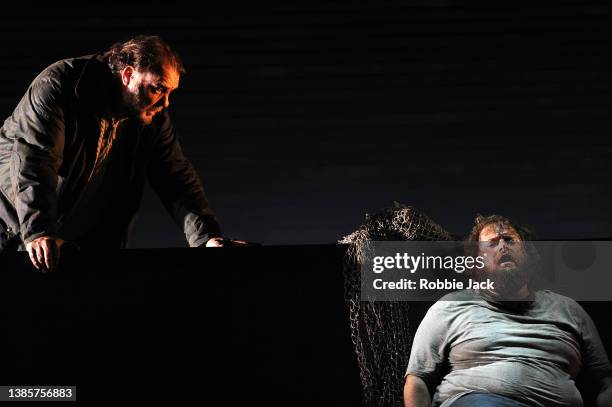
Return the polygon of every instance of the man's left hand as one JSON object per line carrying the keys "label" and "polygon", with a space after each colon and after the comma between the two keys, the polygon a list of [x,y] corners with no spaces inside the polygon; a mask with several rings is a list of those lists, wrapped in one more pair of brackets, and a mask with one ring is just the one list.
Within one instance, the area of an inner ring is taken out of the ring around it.
{"label": "man's left hand", "polygon": [[251,246],[255,244],[241,240],[227,239],[220,237],[216,237],[208,240],[205,247],[223,247],[246,246]]}

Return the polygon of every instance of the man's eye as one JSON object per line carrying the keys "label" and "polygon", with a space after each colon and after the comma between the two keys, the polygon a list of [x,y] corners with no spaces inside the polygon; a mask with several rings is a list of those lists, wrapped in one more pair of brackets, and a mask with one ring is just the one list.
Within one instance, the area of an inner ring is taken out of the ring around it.
{"label": "man's eye", "polygon": [[480,249],[485,250],[495,248],[499,245],[500,241],[499,239],[494,239],[490,240],[484,240],[479,242],[479,245]]}

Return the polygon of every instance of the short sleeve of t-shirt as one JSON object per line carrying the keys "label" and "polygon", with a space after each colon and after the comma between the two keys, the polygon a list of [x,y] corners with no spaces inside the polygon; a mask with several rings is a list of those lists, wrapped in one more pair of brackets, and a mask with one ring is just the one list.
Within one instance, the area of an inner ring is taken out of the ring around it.
{"label": "short sleeve of t-shirt", "polygon": [[609,361],[608,356],[604,347],[597,329],[592,319],[578,303],[573,302],[573,312],[576,316],[577,322],[581,332],[583,369],[585,374],[590,378],[594,380],[598,380],[604,377],[608,377],[612,375],[612,367]]}
{"label": "short sleeve of t-shirt", "polygon": [[414,375],[419,377],[425,381],[429,387],[439,381],[446,360],[448,328],[448,317],[444,306],[444,302],[438,302],[429,309],[418,328],[414,337],[408,366],[405,375]]}

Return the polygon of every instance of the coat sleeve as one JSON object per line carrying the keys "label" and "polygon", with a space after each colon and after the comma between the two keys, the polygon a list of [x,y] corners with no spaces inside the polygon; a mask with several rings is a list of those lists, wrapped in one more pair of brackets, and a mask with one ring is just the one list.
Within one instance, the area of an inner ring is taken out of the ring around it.
{"label": "coat sleeve", "polygon": [[41,236],[52,236],[57,234],[57,174],[63,158],[64,141],[65,135],[63,98],[59,80],[42,72],[32,83],[7,122],[14,138],[11,175],[15,177],[15,206],[20,226],[20,232],[23,242],[27,243]]}
{"label": "coat sleeve", "polygon": [[210,238],[221,236],[221,231],[215,215],[209,205],[200,179],[189,160],[185,156],[178,141],[177,136],[168,114],[165,110],[162,115],[160,129],[153,142],[152,155],[149,160],[147,171],[150,182],[167,210],[184,232],[190,247],[204,246]]}

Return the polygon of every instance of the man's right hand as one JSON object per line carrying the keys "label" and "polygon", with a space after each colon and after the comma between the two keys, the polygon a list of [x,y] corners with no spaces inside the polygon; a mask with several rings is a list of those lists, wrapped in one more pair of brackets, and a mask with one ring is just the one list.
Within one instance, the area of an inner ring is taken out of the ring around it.
{"label": "man's right hand", "polygon": [[49,272],[56,268],[59,262],[60,256],[60,248],[67,242],[59,237],[42,236],[26,244],[26,249],[29,255],[31,261],[35,268],[44,272]]}

